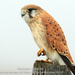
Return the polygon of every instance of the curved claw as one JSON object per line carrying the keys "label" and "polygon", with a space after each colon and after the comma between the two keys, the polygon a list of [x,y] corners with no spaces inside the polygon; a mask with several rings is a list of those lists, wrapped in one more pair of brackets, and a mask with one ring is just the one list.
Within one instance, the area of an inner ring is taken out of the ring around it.
{"label": "curved claw", "polygon": [[40,49],[37,53],[37,56],[39,56],[41,55],[42,52],[44,54],[42,56],[47,54],[45,53],[44,49]]}
{"label": "curved claw", "polygon": [[49,59],[48,58],[45,60],[36,60],[36,62],[46,62],[52,64],[52,62],[47,60]]}

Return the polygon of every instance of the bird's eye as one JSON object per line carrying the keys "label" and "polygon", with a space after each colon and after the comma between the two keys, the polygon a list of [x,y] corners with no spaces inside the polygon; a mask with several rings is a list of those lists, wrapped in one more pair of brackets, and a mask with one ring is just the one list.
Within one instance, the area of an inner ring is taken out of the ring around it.
{"label": "bird's eye", "polygon": [[30,18],[34,18],[33,17],[35,13],[35,10],[37,10],[33,8],[29,8],[29,10],[28,8],[26,12],[28,13],[28,14]]}
{"label": "bird's eye", "polygon": [[29,9],[29,12],[33,11],[31,10],[33,9]]}
{"label": "bird's eye", "polygon": [[32,9],[28,9],[27,12],[30,12],[28,13],[32,12]]}

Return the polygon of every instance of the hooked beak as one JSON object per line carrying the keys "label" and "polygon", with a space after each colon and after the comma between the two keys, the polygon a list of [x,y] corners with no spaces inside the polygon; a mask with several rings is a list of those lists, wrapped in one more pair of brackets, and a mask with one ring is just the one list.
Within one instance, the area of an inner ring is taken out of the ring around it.
{"label": "hooked beak", "polygon": [[26,13],[21,13],[22,18],[25,14]]}
{"label": "hooked beak", "polygon": [[21,17],[25,16],[26,14],[26,12],[25,11],[21,11]]}

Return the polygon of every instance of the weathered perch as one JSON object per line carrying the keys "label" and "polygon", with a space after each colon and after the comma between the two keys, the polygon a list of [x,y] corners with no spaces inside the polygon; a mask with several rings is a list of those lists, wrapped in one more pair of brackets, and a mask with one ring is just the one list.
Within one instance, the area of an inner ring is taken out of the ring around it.
{"label": "weathered perch", "polygon": [[62,66],[48,63],[40,61],[41,62],[36,62],[34,63],[32,75],[72,75],[70,71],[66,65],[62,65]]}

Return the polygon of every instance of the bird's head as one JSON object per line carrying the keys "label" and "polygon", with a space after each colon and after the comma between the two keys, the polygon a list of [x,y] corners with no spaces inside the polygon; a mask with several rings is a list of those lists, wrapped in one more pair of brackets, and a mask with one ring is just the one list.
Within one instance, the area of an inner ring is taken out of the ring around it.
{"label": "bird's head", "polygon": [[41,12],[42,14],[43,9],[38,6],[34,5],[28,5],[24,6],[21,10],[21,15],[26,22],[27,23],[33,22],[37,17],[38,15],[39,17]]}

